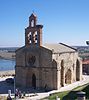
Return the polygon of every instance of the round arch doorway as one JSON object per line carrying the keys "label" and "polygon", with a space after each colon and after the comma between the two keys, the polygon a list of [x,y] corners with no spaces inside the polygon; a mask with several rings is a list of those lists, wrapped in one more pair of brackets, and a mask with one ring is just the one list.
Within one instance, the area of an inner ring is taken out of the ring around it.
{"label": "round arch doorway", "polygon": [[36,88],[36,77],[34,73],[32,76],[32,86],[35,90]]}
{"label": "round arch doorway", "polygon": [[71,71],[72,70],[68,69],[65,75],[65,83],[67,84],[71,84],[71,78],[72,76]]}

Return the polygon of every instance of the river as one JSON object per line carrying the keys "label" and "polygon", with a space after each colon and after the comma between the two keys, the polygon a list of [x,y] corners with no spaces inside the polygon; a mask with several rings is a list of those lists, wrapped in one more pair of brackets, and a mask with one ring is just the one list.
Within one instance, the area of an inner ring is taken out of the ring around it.
{"label": "river", "polygon": [[1,71],[14,70],[15,68],[15,60],[12,60],[0,59],[0,71]]}

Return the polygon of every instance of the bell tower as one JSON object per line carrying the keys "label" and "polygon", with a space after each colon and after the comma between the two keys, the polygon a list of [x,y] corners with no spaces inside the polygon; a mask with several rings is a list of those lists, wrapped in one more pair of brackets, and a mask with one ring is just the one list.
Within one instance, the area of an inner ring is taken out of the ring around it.
{"label": "bell tower", "polygon": [[29,25],[25,30],[25,46],[31,45],[35,45],[40,46],[42,45],[42,31],[43,25],[37,25],[37,16],[36,15],[32,13],[30,17],[29,18]]}

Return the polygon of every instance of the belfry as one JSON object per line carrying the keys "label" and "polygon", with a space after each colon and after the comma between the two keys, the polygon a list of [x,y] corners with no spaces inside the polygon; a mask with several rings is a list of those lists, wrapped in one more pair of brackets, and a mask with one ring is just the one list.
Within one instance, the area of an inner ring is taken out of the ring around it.
{"label": "belfry", "polygon": [[43,25],[37,25],[37,19],[36,15],[32,14],[31,15],[29,18],[29,25],[25,30],[25,45],[36,45],[41,46],[42,44],[42,29]]}

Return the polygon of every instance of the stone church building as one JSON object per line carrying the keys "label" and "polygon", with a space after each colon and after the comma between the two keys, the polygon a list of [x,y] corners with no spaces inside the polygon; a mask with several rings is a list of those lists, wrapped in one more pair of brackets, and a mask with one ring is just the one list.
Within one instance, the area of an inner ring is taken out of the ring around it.
{"label": "stone church building", "polygon": [[[36,89],[37,88],[57,89],[64,86],[68,84],[70,84],[76,81],[80,81],[82,78],[82,64],[80,58],[79,59],[77,50],[67,45],[62,43],[56,44],[48,44],[42,45],[42,31],[43,25],[37,25],[37,18],[35,14],[31,14],[31,15],[29,18],[29,25],[25,30],[25,46],[22,47],[17,50],[16,51],[16,65],[15,69],[16,73],[16,85],[19,86],[26,88],[28,88],[32,87]],[[48,38],[50,38],[49,36]]]}

